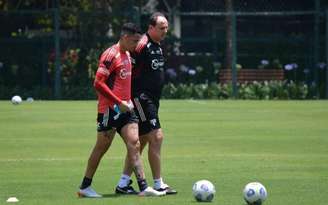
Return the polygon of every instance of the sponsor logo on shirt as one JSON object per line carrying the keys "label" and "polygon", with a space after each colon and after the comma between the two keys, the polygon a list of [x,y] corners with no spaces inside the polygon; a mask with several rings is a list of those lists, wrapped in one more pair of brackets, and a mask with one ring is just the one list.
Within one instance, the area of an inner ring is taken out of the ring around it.
{"label": "sponsor logo on shirt", "polygon": [[153,70],[157,70],[159,68],[164,66],[164,62],[162,61],[157,60],[159,59],[153,59],[151,65],[151,66]]}

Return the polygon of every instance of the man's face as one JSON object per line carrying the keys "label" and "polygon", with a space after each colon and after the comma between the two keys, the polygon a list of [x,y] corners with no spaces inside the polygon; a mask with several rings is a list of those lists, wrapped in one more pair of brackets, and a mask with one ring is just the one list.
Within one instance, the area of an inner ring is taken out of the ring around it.
{"label": "man's face", "polygon": [[157,22],[155,26],[150,25],[149,30],[150,28],[150,32],[149,32],[153,40],[154,40],[158,42],[162,41],[165,37],[168,30],[168,22],[166,18],[162,16],[158,16],[160,17],[157,17]]}
{"label": "man's face", "polygon": [[126,35],[125,38],[125,45],[128,51],[133,52],[135,49],[139,40],[140,40],[141,36],[141,34],[134,34],[132,35]]}

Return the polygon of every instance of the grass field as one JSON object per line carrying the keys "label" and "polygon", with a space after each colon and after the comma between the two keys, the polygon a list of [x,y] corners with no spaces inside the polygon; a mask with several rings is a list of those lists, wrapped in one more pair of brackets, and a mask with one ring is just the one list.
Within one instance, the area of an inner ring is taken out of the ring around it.
{"label": "grass field", "polygon": [[[85,169],[87,159],[95,140],[96,101],[37,101],[14,106],[8,101],[0,101],[0,204],[6,204],[7,197],[14,196],[20,200],[19,204],[40,205],[56,204],[75,205],[93,204],[150,205],[178,205],[197,204],[192,197],[191,190],[193,183],[200,179],[208,179],[216,186],[217,192],[212,204],[225,205],[243,205],[242,190],[245,184],[252,181],[260,181],[266,186],[269,195],[265,205],[328,205],[328,101],[174,101],[164,100],[161,105],[161,122],[165,132],[165,138],[162,151],[163,159],[163,174],[167,182],[179,191],[178,195],[159,198],[145,198],[134,196],[116,196],[112,193],[121,173],[125,151],[122,140],[117,137],[102,162],[94,179],[94,188],[107,197],[100,199],[78,199],[76,193]],[[148,162],[145,157],[145,165],[148,182],[152,182]]]}

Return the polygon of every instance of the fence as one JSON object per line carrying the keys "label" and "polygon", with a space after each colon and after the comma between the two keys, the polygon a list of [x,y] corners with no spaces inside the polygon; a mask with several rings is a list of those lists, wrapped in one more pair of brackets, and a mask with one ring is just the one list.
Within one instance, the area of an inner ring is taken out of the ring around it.
{"label": "fence", "polygon": [[[258,1],[233,1],[234,5],[230,10],[227,10],[227,1],[214,1],[210,4],[206,1],[194,1],[189,7],[184,0],[181,9],[182,23],[185,33],[193,37],[201,36],[205,38],[211,36],[206,42],[208,48],[219,49],[213,53],[221,66],[220,69],[230,67],[228,60],[229,53],[225,53],[228,49],[225,39],[227,38],[227,23],[232,24],[230,35],[231,40],[235,35],[235,39],[231,44],[235,47],[233,55],[235,61],[236,69],[284,69],[286,79],[298,82],[305,82],[310,86],[315,86],[317,89],[317,95],[324,96],[324,90],[328,91],[325,76],[327,72],[325,54],[325,13],[323,8],[327,7],[327,2],[321,1],[270,1],[266,0]],[[199,48],[198,42],[193,42],[193,39],[189,39],[189,51]],[[234,81],[235,89],[239,89]],[[197,26],[197,30],[193,29]]]}
{"label": "fence", "polygon": [[[328,97],[327,78],[326,53],[327,34],[325,30],[328,16],[325,12],[328,3],[322,0],[305,1],[301,2],[294,0],[288,2],[281,0],[274,1],[264,0],[258,1],[244,0],[234,1],[231,10],[227,5],[230,0],[212,0],[176,1],[164,1],[126,0],[109,6],[94,5],[87,9],[73,9],[67,6],[45,8],[41,10],[20,10],[0,11],[0,22],[2,26],[0,33],[0,99],[7,99],[18,92],[44,99],[71,99],[94,98],[91,84],[94,76],[98,56],[102,50],[117,39],[116,33],[121,23],[128,20],[139,22],[145,30],[147,16],[152,9],[163,11],[168,15],[172,29],[164,44],[167,56],[167,81],[175,83],[206,83],[218,81],[218,73],[229,66],[229,59],[233,59],[236,71],[240,69],[283,69],[287,80],[306,83],[317,88],[316,95]],[[236,47],[231,47],[230,53],[233,58],[229,58],[229,49],[227,41]],[[106,4],[102,1],[89,1],[95,4]],[[56,59],[60,61],[60,69],[56,69]],[[83,94],[79,95],[74,91],[83,89]],[[236,90],[238,85],[233,81]],[[235,41],[230,41],[235,35]],[[59,27],[56,31],[56,22]],[[158,3],[156,8],[154,2]]]}

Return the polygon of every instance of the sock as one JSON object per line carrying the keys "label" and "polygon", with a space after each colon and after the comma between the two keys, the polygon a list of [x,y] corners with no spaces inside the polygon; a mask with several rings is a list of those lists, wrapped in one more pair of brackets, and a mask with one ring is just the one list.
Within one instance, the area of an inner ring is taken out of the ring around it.
{"label": "sock", "polygon": [[148,186],[146,180],[147,179],[138,179],[137,181],[139,188],[140,192],[144,191]]}
{"label": "sock", "polygon": [[165,184],[164,183],[162,179],[163,178],[157,178],[159,179],[154,179],[154,187],[155,189],[159,189],[163,187],[161,186]]}
{"label": "sock", "polygon": [[82,183],[80,187],[80,189],[84,189],[90,186],[92,182],[92,178],[90,178],[84,177]]}
{"label": "sock", "polygon": [[122,188],[128,186],[128,185],[130,181],[130,176],[126,175],[127,174],[122,174],[118,184],[118,186]]}

